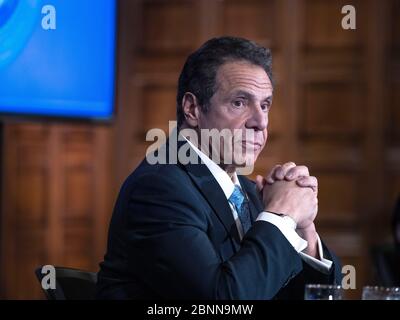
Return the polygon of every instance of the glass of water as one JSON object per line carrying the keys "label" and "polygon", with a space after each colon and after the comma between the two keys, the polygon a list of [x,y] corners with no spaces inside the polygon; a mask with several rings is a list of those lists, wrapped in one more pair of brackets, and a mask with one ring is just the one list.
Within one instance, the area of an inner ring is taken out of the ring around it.
{"label": "glass of water", "polygon": [[362,296],[362,300],[400,300],[400,287],[391,287],[369,286],[364,286],[363,289]]}
{"label": "glass of water", "polygon": [[343,298],[343,294],[342,289],[340,285],[315,284],[307,284],[305,288],[305,294],[304,299],[307,300],[342,300]]}

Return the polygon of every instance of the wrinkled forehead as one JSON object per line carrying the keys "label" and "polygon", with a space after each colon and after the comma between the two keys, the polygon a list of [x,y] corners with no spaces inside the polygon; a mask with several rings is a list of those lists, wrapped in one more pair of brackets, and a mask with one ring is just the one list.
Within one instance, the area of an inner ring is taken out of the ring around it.
{"label": "wrinkled forehead", "polygon": [[262,67],[243,61],[236,61],[234,62],[228,62],[220,66],[217,72],[216,79],[217,90],[221,90],[227,92],[240,89],[245,90],[247,89],[251,91],[262,93],[268,95],[272,95],[273,87],[269,77],[266,72]]}

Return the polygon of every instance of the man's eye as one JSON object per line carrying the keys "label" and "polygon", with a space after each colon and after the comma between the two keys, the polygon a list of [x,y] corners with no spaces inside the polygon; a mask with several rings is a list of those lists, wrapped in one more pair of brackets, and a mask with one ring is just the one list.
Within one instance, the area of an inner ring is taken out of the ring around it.
{"label": "man's eye", "polygon": [[269,104],[262,104],[261,107],[262,111],[268,111],[270,106]]}
{"label": "man's eye", "polygon": [[233,102],[233,106],[239,108],[244,106],[244,101],[242,100],[236,100],[234,101]]}

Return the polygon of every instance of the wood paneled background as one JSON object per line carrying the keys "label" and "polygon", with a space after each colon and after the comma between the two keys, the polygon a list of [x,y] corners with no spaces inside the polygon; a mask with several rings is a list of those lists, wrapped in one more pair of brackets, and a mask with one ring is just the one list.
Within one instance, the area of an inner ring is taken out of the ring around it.
{"label": "wood paneled background", "polygon": [[[187,55],[210,37],[222,35],[235,35],[249,38],[272,48],[277,82],[270,123],[270,139],[257,165],[255,174],[264,174],[275,164],[291,160],[308,166],[320,182],[318,226],[320,234],[342,259],[344,264],[353,264],[357,271],[357,290],[347,295],[359,299],[362,286],[373,281],[368,253],[370,246],[390,240],[389,220],[394,200],[400,191],[400,1],[354,0],[350,1],[332,0],[149,0],[137,1],[121,0],[119,11],[117,110],[116,118],[109,124],[78,123],[49,121],[5,119],[3,129],[0,260],[0,297],[5,298],[44,298],[34,274],[34,269],[41,264],[54,264],[96,271],[104,253],[109,219],[120,184],[144,156],[147,145],[144,135],[148,129],[156,127],[168,130],[168,120],[175,120],[175,100],[177,79]],[[355,5],[357,15],[357,30],[341,29],[341,7],[346,4]]]}

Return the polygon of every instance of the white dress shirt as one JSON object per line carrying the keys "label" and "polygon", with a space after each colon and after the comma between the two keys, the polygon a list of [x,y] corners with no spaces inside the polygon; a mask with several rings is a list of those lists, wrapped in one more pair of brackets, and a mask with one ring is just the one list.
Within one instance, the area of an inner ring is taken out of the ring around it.
{"label": "white dress shirt", "polygon": [[[272,213],[264,211],[259,214],[256,220],[262,220],[270,223],[274,225],[278,228],[293,247],[301,256],[303,260],[316,269],[324,273],[328,273],[332,265],[332,261],[324,258],[323,255],[322,245],[319,237],[317,234],[318,249],[320,260],[313,257],[302,252],[308,245],[307,241],[301,238],[296,232],[296,222],[288,216],[282,217]],[[235,185],[241,186],[236,173],[234,173],[231,180],[228,174],[205,154],[184,137],[210,171],[222,189],[227,200],[229,199],[234,190]],[[235,207],[230,202],[229,203],[238,231],[241,240],[243,237],[243,229]]]}

